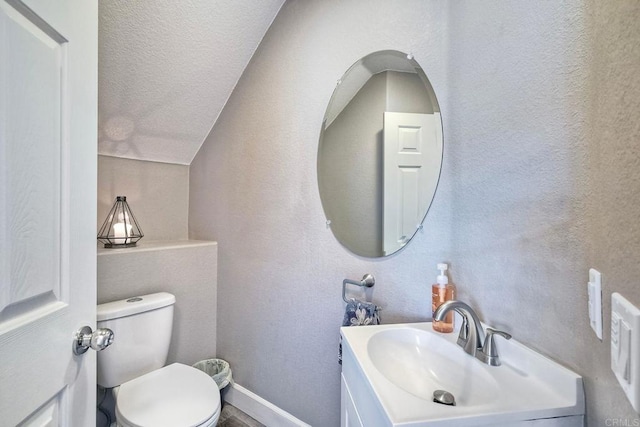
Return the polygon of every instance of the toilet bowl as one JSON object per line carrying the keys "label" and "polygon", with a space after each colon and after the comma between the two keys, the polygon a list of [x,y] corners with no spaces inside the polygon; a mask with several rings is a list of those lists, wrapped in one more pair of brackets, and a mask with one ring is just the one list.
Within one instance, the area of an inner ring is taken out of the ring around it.
{"label": "toilet bowl", "polygon": [[176,363],[165,366],[172,332],[174,296],[163,292],[97,305],[97,323],[99,328],[110,328],[114,333],[114,342],[98,354],[98,385],[105,388],[112,389],[116,404],[116,425],[123,427],[211,427],[217,424],[221,408],[219,389],[215,381],[206,373],[187,365]]}
{"label": "toilet bowl", "polygon": [[219,417],[221,408],[219,391],[216,383],[206,373],[186,365],[175,363],[143,375],[120,386],[116,398],[116,414],[118,426],[125,427],[144,427],[148,426],[159,427],[208,427],[216,425]]}

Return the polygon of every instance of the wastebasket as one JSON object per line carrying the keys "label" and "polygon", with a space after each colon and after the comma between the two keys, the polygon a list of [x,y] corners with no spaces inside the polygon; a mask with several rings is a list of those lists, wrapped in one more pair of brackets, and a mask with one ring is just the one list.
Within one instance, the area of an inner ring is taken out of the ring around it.
{"label": "wastebasket", "polygon": [[231,369],[229,363],[221,359],[213,358],[199,361],[192,365],[193,367],[202,371],[212,377],[217,384],[220,390],[224,388],[228,385],[233,382]]}

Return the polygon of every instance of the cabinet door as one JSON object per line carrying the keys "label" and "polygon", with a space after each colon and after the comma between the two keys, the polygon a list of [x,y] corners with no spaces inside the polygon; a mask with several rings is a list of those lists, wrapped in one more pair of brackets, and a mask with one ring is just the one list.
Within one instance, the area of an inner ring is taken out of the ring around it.
{"label": "cabinet door", "polygon": [[350,392],[346,382],[343,375],[341,381],[341,427],[363,427],[362,422],[356,409]]}

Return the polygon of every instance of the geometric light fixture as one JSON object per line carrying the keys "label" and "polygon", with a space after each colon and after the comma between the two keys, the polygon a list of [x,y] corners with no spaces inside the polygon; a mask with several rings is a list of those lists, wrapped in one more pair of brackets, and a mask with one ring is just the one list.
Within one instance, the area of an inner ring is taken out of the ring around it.
{"label": "geometric light fixture", "polygon": [[126,196],[117,196],[115,202],[98,233],[97,239],[104,244],[104,248],[119,248],[136,246],[136,244],[144,235],[126,200]]}

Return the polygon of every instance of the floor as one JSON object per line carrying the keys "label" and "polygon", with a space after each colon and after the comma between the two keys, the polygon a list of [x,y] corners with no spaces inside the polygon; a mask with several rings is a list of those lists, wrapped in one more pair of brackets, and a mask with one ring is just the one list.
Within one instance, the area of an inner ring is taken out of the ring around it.
{"label": "floor", "polygon": [[218,422],[217,427],[267,427],[262,424],[228,403],[224,403]]}
{"label": "floor", "polygon": [[[223,407],[218,420],[217,427],[267,427],[251,417],[235,407],[227,403],[223,403]],[[106,420],[99,412],[98,415],[96,426],[106,426]],[[111,427],[116,427],[116,423],[112,420]]]}

